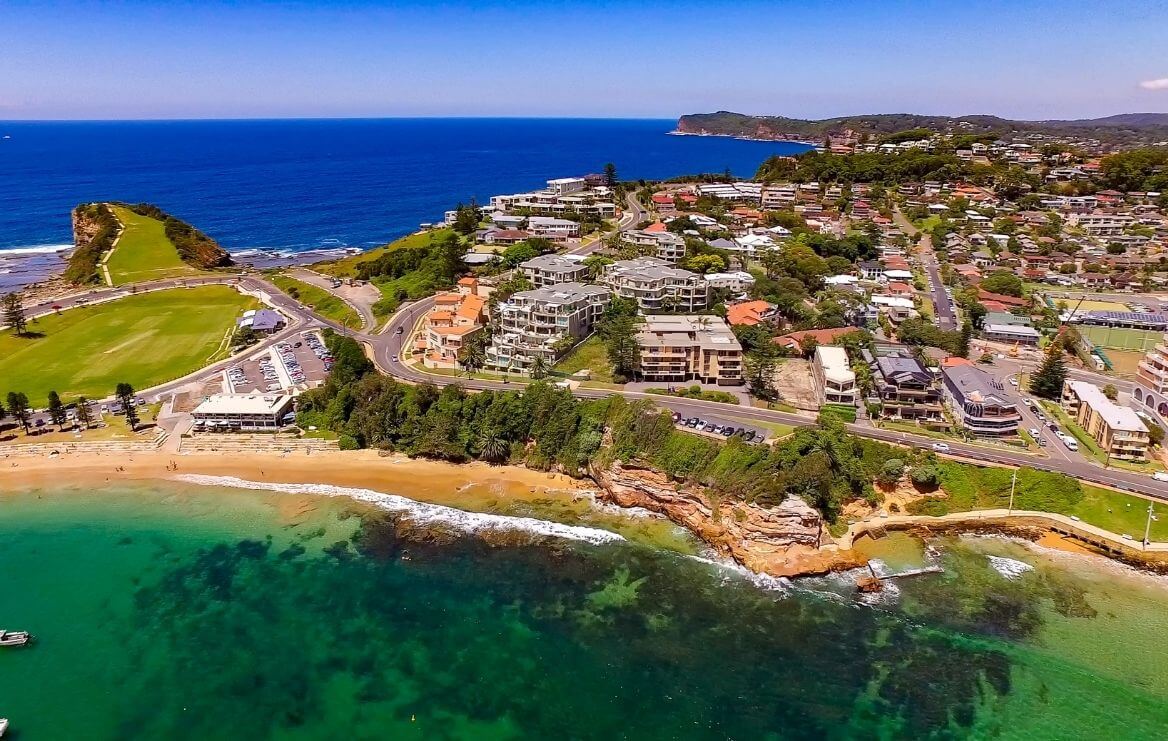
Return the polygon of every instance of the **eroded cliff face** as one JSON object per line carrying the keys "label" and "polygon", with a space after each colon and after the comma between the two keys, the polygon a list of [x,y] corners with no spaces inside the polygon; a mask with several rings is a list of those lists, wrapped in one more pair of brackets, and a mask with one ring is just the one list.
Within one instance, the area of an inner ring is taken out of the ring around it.
{"label": "eroded cliff face", "polygon": [[688,529],[716,550],[753,571],[779,576],[821,573],[859,565],[854,557],[846,553],[819,550],[820,543],[828,541],[819,513],[799,498],[788,498],[775,508],[720,499],[715,506],[702,488],[682,486],[656,471],[626,466],[617,461],[607,468],[594,468],[590,473],[601,489],[600,500],[626,507],[640,507],[663,515]]}

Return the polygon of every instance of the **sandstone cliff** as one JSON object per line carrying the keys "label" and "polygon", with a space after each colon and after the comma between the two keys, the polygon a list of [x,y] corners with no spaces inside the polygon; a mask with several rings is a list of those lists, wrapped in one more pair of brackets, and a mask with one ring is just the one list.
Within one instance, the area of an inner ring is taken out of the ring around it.
{"label": "sandstone cliff", "polygon": [[713,501],[701,487],[688,487],[674,482],[659,472],[627,466],[617,461],[607,468],[594,468],[590,473],[601,489],[600,500],[626,507],[640,507],[663,515],[692,532],[717,551],[753,571],[779,576],[819,573],[852,567],[861,564],[851,554],[820,550],[821,543],[829,542],[819,513],[800,499],[791,497],[774,508],[727,500]]}

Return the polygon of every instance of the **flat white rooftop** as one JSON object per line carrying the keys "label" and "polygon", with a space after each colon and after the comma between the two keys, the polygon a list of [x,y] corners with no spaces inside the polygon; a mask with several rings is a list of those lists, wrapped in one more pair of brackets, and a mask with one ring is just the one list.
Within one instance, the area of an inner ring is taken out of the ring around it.
{"label": "flat white rooftop", "polygon": [[281,411],[292,401],[293,397],[289,395],[269,394],[265,395],[251,394],[217,394],[208,397],[194,409],[194,414],[223,414],[230,415],[234,414],[249,415],[272,414]]}

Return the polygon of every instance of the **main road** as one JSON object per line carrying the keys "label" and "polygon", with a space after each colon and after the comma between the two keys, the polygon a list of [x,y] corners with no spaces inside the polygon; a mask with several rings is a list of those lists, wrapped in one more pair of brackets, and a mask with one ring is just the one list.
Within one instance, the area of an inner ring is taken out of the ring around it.
{"label": "main road", "polygon": [[[402,362],[402,349],[416,324],[433,306],[433,298],[427,298],[402,308],[388,322],[382,335],[357,334],[353,336],[368,346],[373,362],[380,372],[410,383],[428,382],[438,386],[457,384],[471,390],[512,390],[521,384],[490,380],[454,377],[427,373]],[[1168,486],[1142,474],[1101,467],[1090,463],[1060,458],[1045,459],[1026,454],[957,442],[949,442],[949,456],[981,463],[1028,467],[1063,473],[1082,480],[1168,500]],[[572,392],[580,398],[601,398],[615,394],[631,399],[647,399],[684,417],[718,417],[801,426],[816,425],[815,420],[797,414],[714,402],[676,398],[633,391],[598,389],[579,387]],[[927,437],[855,424],[846,426],[855,435],[922,449],[930,449],[937,440]]]}

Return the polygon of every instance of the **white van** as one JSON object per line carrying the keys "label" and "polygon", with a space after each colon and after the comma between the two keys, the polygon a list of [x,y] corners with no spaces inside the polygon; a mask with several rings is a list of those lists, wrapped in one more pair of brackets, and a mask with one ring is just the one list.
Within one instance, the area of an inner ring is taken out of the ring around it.
{"label": "white van", "polygon": [[1067,434],[1063,434],[1062,437],[1065,447],[1073,452],[1077,452],[1079,447],[1077,442],[1071,435]]}

